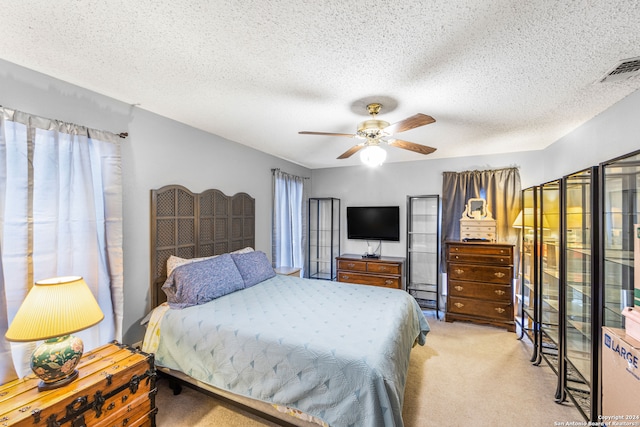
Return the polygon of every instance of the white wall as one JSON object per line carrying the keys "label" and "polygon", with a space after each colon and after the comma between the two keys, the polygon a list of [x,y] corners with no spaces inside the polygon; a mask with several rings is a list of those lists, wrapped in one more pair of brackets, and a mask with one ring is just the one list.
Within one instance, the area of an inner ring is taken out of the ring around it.
{"label": "white wall", "polygon": [[[640,90],[637,90],[556,142],[544,150],[544,182],[553,180],[564,175],[570,174],[640,149]],[[542,182],[533,182],[527,186],[538,184]]]}
{"label": "white wall", "polygon": [[[270,232],[271,168],[279,168],[293,174],[312,177],[310,195],[315,197],[332,196],[342,199],[342,224],[347,205],[366,204],[398,204],[406,216],[406,195],[441,194],[442,172],[519,166],[523,187],[541,183],[640,148],[639,132],[640,91],[633,94],[543,151],[499,155],[388,164],[374,170],[363,167],[330,168],[313,171],[90,91],[0,60],[0,104],[6,107],[116,133],[127,131],[130,136],[122,142],[123,183],[125,296],[124,341],[130,343],[141,339],[143,330],[138,324],[148,308],[149,269],[150,255],[149,228],[150,190],[169,184],[181,184],[195,192],[216,187],[228,194],[244,191],[256,198],[256,248],[270,254]],[[342,252],[364,252],[364,242],[346,240],[346,230],[343,225]],[[383,254],[405,256],[405,238],[399,243],[383,243]],[[401,228],[402,237],[407,230]]]}
{"label": "white wall", "polygon": [[310,170],[280,159],[115,100],[44,75],[0,60],[0,105],[41,116],[117,133],[128,132],[130,136],[122,141],[124,244],[124,343],[139,341],[144,333],[138,322],[146,314],[149,305],[150,259],[150,190],[170,184],[181,184],[196,193],[209,188],[217,188],[229,195],[244,191],[256,199],[256,248],[271,255],[270,231],[272,187],[270,168],[277,168],[301,176],[310,176]]}
{"label": "white wall", "polygon": [[[406,196],[412,195],[442,194],[442,173],[448,171],[479,170],[518,167],[523,188],[543,183],[640,149],[640,91],[636,91],[596,117],[573,131],[544,150],[487,156],[429,160],[389,164],[376,168],[368,168],[364,166],[342,167],[312,170],[312,195],[316,197],[336,197],[341,199],[341,252],[365,253],[366,242],[346,239],[346,206],[365,205],[400,205],[402,218],[406,217]],[[401,242],[382,242],[382,255],[406,256],[406,224],[404,220],[401,225]]]}
{"label": "white wall", "polygon": [[397,242],[382,242],[382,254],[389,256],[406,256],[406,212],[407,196],[424,195],[442,195],[442,173],[448,171],[479,170],[518,167],[521,175],[530,176],[536,180],[542,180],[542,151],[535,151],[501,155],[429,160],[385,164],[381,167],[375,168],[360,166],[317,169],[312,171],[312,194],[316,197],[327,197],[332,196],[341,199],[341,253],[365,253],[367,244],[365,241],[347,239],[346,228],[346,206],[379,205],[399,205],[401,218],[401,240]]}

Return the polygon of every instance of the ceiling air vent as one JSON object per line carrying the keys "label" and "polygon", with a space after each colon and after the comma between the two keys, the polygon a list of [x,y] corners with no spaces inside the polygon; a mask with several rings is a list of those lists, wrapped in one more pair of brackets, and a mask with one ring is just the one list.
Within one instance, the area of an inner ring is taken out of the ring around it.
{"label": "ceiling air vent", "polygon": [[603,76],[600,80],[601,83],[606,82],[618,81],[625,80],[640,74],[640,57],[633,58],[627,59],[621,61],[614,67]]}

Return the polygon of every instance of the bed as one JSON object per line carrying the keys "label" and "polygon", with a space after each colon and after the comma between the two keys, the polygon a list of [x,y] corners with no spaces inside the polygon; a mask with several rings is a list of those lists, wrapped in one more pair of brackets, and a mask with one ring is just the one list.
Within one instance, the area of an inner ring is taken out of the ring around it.
{"label": "bed", "polygon": [[[423,346],[429,326],[414,298],[401,290],[276,275],[263,252],[253,250],[254,200],[245,194],[228,197],[216,190],[195,194],[180,186],[169,186],[152,192],[152,303],[153,307],[143,347],[154,353],[158,371],[254,409],[269,419],[274,417],[290,425],[367,426],[402,426],[402,405],[411,349],[416,343]],[[203,207],[204,199],[213,200],[213,206]],[[177,259],[181,260],[179,267],[171,264]]]}

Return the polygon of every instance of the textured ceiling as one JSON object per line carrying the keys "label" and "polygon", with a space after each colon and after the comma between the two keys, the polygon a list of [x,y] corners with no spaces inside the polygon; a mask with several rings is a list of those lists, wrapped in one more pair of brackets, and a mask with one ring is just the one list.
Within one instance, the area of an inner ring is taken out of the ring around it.
{"label": "textured ceiling", "polygon": [[383,105],[379,118],[393,123],[419,112],[435,117],[436,123],[396,135],[402,139],[438,148],[429,157],[388,146],[388,162],[536,150],[549,145],[640,87],[638,76],[621,82],[599,83],[600,78],[621,60],[640,56],[640,3],[636,0],[584,1],[414,1],[286,0],[232,1],[140,0],[130,1],[14,1],[4,1],[0,21],[0,58],[12,62],[314,169],[360,163],[357,155],[344,161],[335,158],[359,141],[347,138],[299,135],[300,130],[354,133],[358,122],[367,119],[365,103],[379,100]]}

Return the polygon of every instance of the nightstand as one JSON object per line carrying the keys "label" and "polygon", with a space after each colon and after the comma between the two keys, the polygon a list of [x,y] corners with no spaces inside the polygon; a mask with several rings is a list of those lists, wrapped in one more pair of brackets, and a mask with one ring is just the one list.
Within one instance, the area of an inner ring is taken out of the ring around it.
{"label": "nightstand", "polygon": [[26,377],[0,385],[0,426],[92,426],[97,427],[116,426],[139,427],[137,426],[155,427],[155,397],[156,392],[155,383],[156,375],[153,356],[114,342],[97,348],[85,354],[78,365],[79,376],[75,381],[63,387],[44,391],[38,391],[39,379],[32,374]]}
{"label": "nightstand", "polygon": [[275,268],[276,275],[277,274],[291,276],[300,277],[300,268],[290,267],[277,267],[279,268]]}

